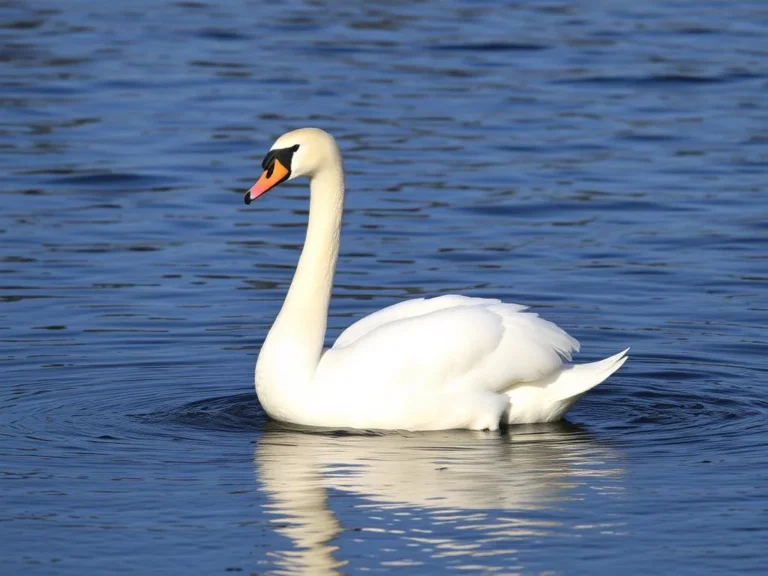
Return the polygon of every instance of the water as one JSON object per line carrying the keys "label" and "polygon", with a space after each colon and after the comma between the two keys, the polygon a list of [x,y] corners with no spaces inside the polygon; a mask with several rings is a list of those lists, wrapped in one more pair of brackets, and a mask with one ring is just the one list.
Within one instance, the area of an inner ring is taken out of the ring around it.
{"label": "water", "polygon": [[[387,2],[137,2],[4,2],[0,10],[0,201],[0,571],[5,574],[190,573],[498,573],[502,574],[762,573],[768,539],[768,422],[766,335],[768,303],[768,12],[763,2]],[[356,318],[407,297],[455,292],[527,303],[580,339],[588,362],[632,346],[631,362],[569,412],[567,423],[513,428],[507,435],[463,432],[380,434],[305,433],[269,423],[253,395],[252,372],[258,350],[286,291],[301,244],[307,209],[305,181],[288,184],[247,208],[241,196],[259,174],[258,163],[277,135],[303,125],[319,125],[338,137],[348,166],[348,204],[327,342]]]}

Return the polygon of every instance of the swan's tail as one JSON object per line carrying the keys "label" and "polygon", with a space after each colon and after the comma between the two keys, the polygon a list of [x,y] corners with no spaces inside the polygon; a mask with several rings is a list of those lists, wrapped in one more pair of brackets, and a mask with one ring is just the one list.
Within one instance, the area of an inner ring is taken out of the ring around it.
{"label": "swan's tail", "polygon": [[560,401],[579,396],[601,383],[620,368],[627,361],[629,348],[619,353],[600,361],[584,364],[571,365],[561,371],[554,380],[546,387],[553,401]]}
{"label": "swan's tail", "polygon": [[628,349],[606,359],[588,364],[566,365],[560,370],[540,380],[515,386],[504,393],[510,397],[506,415],[508,424],[516,424],[558,421],[576,401],[585,393],[602,382],[621,367],[627,359]]}

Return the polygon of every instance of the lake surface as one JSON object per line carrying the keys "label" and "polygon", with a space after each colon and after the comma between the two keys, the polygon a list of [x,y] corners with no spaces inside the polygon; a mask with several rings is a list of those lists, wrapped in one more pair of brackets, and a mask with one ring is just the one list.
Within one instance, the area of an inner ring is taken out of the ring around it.
{"label": "lake surface", "polygon": [[[768,533],[768,5],[754,2],[296,2],[53,2],[3,1],[0,11],[0,567],[2,575],[147,573],[416,574],[764,574]],[[347,166],[347,209],[327,343],[354,319],[406,298],[456,292],[529,304],[583,342],[579,361],[594,361],[632,346],[631,359],[622,370],[579,402],[560,424],[513,427],[507,434],[462,432],[369,434],[296,431],[268,421],[253,392],[253,364],[289,284],[302,242],[307,212],[306,181],[291,182],[246,208],[241,197],[258,176],[260,159],[281,132],[307,125],[321,126],[338,137]]]}

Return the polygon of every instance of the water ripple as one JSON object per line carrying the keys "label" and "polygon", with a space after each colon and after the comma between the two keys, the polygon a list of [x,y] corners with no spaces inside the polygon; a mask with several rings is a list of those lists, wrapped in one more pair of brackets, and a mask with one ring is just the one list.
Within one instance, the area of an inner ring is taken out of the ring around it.
{"label": "water ripple", "polygon": [[[408,573],[491,572],[612,574],[644,571],[692,574],[762,571],[765,557],[757,535],[765,531],[768,408],[764,392],[766,373],[766,130],[768,52],[761,43],[767,24],[759,3],[555,3],[431,2],[353,5],[346,3],[149,2],[121,6],[71,2],[65,9],[20,1],[0,5],[0,198],[0,529],[2,574],[169,572],[192,563],[200,573],[353,573],[396,569]],[[568,423],[513,428],[506,434],[417,434],[295,429],[270,423],[253,394],[253,364],[284,296],[302,243],[307,214],[306,183],[289,183],[246,210],[241,194],[258,176],[260,160],[277,135],[301,125],[317,125],[337,135],[348,171],[345,225],[327,343],[355,319],[405,298],[457,292],[530,304],[583,342],[581,361],[594,361],[632,345],[632,361],[568,412]]]}

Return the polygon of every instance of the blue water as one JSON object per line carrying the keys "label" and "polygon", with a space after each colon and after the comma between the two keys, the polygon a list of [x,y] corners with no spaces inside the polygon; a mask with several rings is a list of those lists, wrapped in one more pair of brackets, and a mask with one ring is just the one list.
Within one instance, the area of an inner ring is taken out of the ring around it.
{"label": "blue water", "polygon": [[[148,573],[421,574],[764,574],[768,529],[768,8],[763,1],[401,2],[66,2],[19,0],[0,4],[0,571],[3,575]],[[581,361],[593,361],[632,345],[631,362],[572,409],[565,423],[511,428],[508,434],[458,432],[356,435],[294,431],[268,421],[253,394],[253,364],[284,296],[302,243],[307,212],[306,181],[287,184],[247,208],[242,193],[258,177],[261,158],[281,132],[306,125],[322,126],[338,138],[347,166],[347,209],[327,342],[355,319],[406,297],[456,292],[529,304],[583,342]]]}

